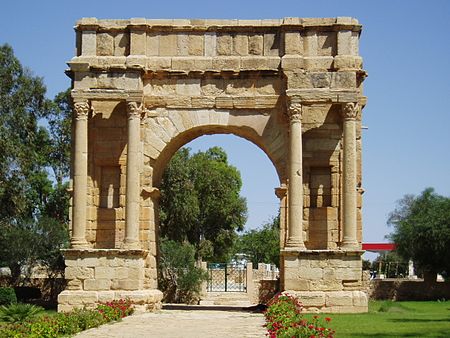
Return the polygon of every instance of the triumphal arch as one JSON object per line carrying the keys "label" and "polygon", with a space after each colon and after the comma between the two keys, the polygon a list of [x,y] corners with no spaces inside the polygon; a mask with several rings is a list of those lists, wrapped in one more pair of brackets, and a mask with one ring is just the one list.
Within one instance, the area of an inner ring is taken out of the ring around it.
{"label": "triumphal arch", "polygon": [[367,101],[362,91],[362,83],[366,75],[357,49],[361,27],[357,20],[346,17],[317,19],[287,18],[279,20],[152,20],[145,19],[115,20],[81,19],[76,26],[76,55],[69,63],[68,75],[72,78],[72,95],[74,106],[71,223],[71,248],[65,251],[67,288],[59,296],[59,311],[66,311],[75,307],[92,306],[99,302],[128,297],[141,309],[151,310],[160,307],[162,295],[157,284],[159,186],[164,168],[175,151],[191,140],[204,134],[229,133],[248,139],[266,153],[276,169],[281,185],[274,190],[280,200],[281,220],[281,288],[298,296],[305,306],[317,311],[338,312],[367,312],[367,298],[362,286],[361,243],[361,110]]}

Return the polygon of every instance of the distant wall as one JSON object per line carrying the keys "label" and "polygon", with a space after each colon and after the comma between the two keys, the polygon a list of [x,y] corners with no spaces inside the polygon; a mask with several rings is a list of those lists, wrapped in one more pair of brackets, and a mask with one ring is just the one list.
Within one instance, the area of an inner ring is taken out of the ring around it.
{"label": "distant wall", "polygon": [[450,282],[441,282],[427,283],[422,280],[371,280],[369,288],[369,298],[377,300],[393,300],[402,301],[409,300],[414,301],[446,299],[450,299]]}

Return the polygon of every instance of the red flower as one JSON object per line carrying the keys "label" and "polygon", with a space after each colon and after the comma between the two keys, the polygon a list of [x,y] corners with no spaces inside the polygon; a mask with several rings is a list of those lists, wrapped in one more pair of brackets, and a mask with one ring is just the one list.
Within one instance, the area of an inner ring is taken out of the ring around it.
{"label": "red flower", "polygon": [[328,322],[332,321],[331,320],[331,318],[329,317],[325,317],[325,321]]}

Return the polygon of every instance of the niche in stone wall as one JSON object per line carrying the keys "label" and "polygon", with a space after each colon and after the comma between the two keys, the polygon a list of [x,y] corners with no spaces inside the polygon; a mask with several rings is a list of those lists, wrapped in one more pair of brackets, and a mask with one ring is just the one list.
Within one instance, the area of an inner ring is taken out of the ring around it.
{"label": "niche in stone wall", "polygon": [[310,204],[311,208],[316,208],[327,207],[331,206],[331,167],[311,167],[310,170],[310,180],[309,184],[310,196]]}
{"label": "niche in stone wall", "polygon": [[110,209],[119,207],[120,176],[120,168],[117,166],[103,166],[101,169],[100,195],[100,208],[106,208]]}
{"label": "niche in stone wall", "polygon": [[120,166],[100,166],[99,193],[99,204],[97,210],[96,248],[114,248],[118,240],[118,231],[120,230],[120,226],[122,210],[120,207]]}
{"label": "niche in stone wall", "polygon": [[329,238],[329,231],[330,223],[335,220],[330,219],[330,213],[332,212],[331,203],[331,167],[310,167],[309,174],[309,198],[310,202],[309,215],[309,225],[308,248],[311,249],[327,249]]}

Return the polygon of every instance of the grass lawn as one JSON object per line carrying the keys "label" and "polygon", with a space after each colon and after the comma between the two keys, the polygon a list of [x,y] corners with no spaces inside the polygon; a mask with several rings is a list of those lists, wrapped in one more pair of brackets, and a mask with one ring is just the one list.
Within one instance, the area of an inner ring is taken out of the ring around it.
{"label": "grass lawn", "polygon": [[332,320],[329,326],[336,331],[336,338],[353,337],[450,337],[450,301],[436,302],[417,302],[407,301],[403,302],[381,301],[369,301],[369,313],[363,314],[329,314]]}

